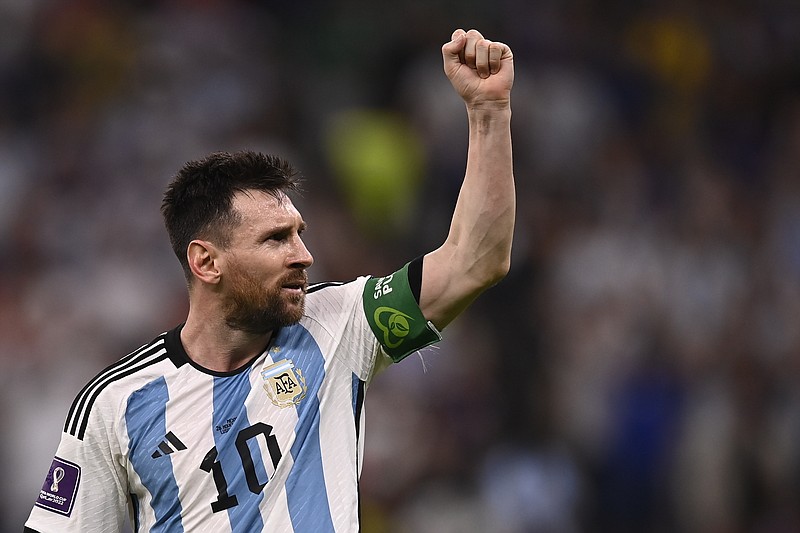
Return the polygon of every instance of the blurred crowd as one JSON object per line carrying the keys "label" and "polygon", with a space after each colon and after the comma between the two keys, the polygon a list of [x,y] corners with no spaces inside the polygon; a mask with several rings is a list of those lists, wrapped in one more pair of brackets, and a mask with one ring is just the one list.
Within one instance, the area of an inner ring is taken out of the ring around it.
{"label": "blurred crowd", "polygon": [[306,242],[317,260],[309,275],[315,281],[385,274],[443,241],[464,170],[467,125],[463,107],[441,71],[440,47],[456,27],[474,28],[513,47],[517,74],[513,98],[515,166],[519,203],[512,272],[445,331],[445,342],[379,374],[367,394],[367,446],[361,487],[364,533],[547,533],[600,532],[779,533],[800,531],[800,11],[791,0],[690,2],[557,0],[336,2],[15,0],[0,3],[0,408],[5,429],[0,450],[0,531],[20,531],[54,453],[69,404],[82,385],[101,368],[181,321],[187,308],[184,283],[158,214],[162,191],[181,163],[212,151],[250,148],[287,156],[304,174],[306,191],[298,203],[309,225]]}

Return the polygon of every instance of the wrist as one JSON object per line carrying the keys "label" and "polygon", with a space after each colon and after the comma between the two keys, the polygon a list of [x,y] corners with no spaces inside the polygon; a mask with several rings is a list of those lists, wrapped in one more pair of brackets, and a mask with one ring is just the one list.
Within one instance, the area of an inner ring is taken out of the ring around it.
{"label": "wrist", "polygon": [[468,113],[495,113],[502,114],[508,112],[510,115],[511,107],[510,99],[505,99],[501,100],[495,100],[471,102],[466,102],[466,106]]}
{"label": "wrist", "polygon": [[510,101],[503,104],[496,102],[491,102],[478,105],[467,105],[467,113],[469,121],[482,124],[501,123],[510,122],[511,116],[511,112]]}

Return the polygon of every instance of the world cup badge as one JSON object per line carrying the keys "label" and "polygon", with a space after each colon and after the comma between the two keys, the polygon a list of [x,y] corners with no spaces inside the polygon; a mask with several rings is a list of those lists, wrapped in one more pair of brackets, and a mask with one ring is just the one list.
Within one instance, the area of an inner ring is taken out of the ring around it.
{"label": "world cup badge", "polygon": [[76,464],[55,456],[35,504],[36,506],[51,512],[70,517],[75,503],[81,476],[81,467]]}
{"label": "world cup badge", "polygon": [[264,381],[264,388],[273,404],[282,408],[298,405],[305,397],[307,391],[306,382],[301,370],[295,366],[291,360],[288,359],[277,362],[262,369],[261,374]]}

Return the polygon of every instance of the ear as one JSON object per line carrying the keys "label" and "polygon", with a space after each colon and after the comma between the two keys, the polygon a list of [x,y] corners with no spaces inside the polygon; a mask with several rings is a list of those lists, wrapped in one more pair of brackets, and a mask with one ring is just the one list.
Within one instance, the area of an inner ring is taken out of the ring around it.
{"label": "ear", "polygon": [[218,283],[221,277],[221,272],[218,259],[219,255],[215,246],[210,242],[196,239],[190,242],[187,248],[187,256],[188,264],[194,276],[200,281],[204,283],[214,284]]}

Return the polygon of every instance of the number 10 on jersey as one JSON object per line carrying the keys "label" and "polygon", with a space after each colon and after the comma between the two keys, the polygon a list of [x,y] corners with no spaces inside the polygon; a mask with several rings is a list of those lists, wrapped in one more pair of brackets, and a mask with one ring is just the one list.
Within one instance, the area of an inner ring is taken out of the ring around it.
{"label": "number 10 on jersey", "polygon": [[[248,488],[253,494],[260,494],[269,480],[259,481],[249,444],[250,441],[262,435],[266,441],[267,451],[272,463],[273,468],[276,468],[282,456],[277,439],[272,433],[272,426],[259,422],[239,431],[235,440],[235,446],[241,461],[241,466],[244,472]],[[218,459],[218,451],[216,445],[208,451],[200,465],[201,470],[211,473],[218,493],[216,501],[212,502],[211,506],[214,513],[225,510],[238,505],[237,497],[228,493],[228,483],[221,463]]]}

